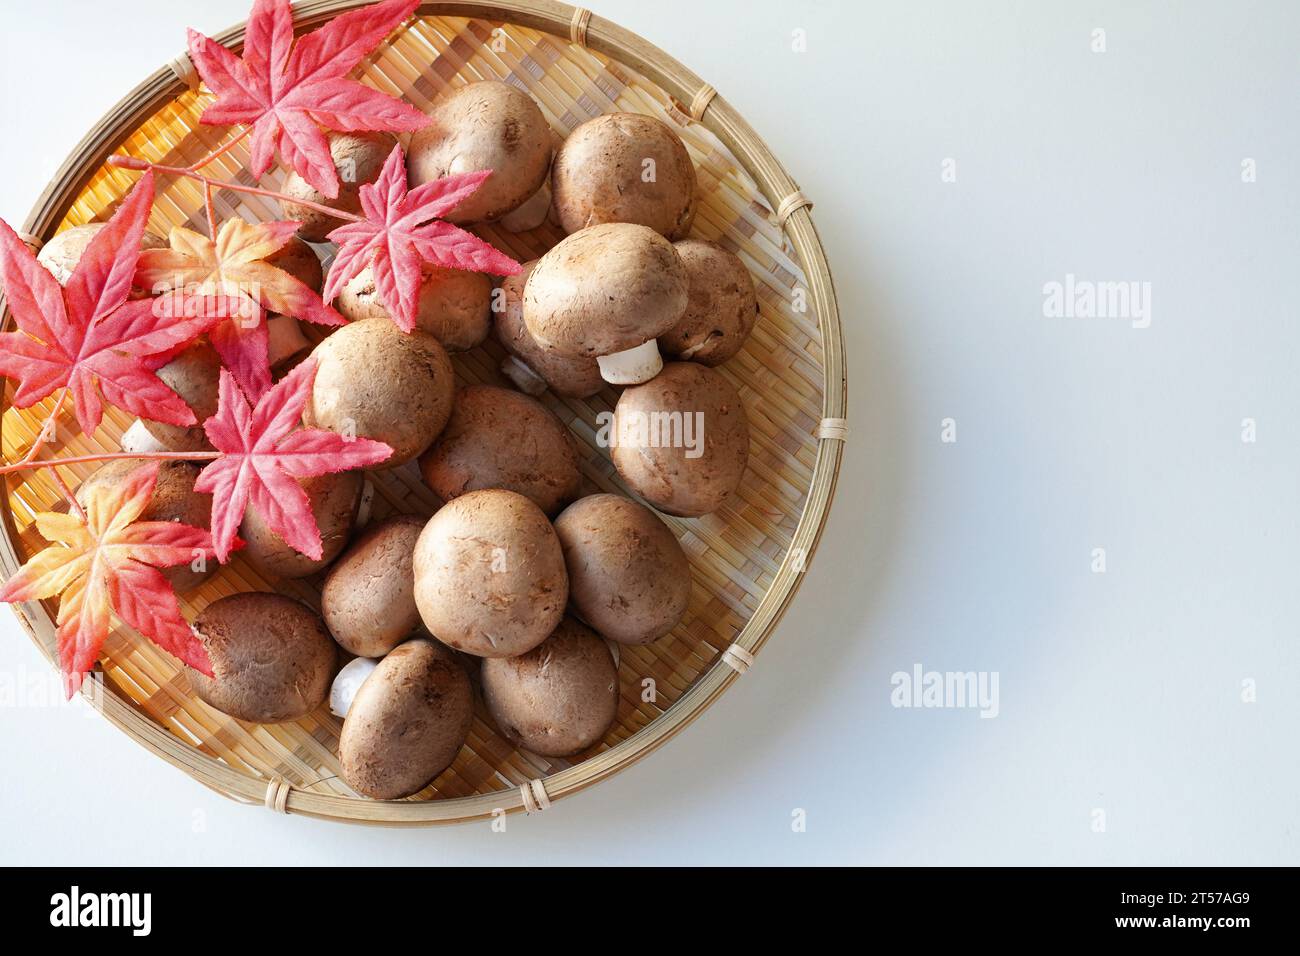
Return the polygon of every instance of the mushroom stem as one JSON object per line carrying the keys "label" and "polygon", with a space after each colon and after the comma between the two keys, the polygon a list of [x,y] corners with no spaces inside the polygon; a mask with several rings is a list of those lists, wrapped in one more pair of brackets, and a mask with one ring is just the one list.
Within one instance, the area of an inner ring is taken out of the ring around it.
{"label": "mushroom stem", "polygon": [[639,346],[609,355],[599,356],[597,360],[602,378],[608,383],[620,385],[637,385],[648,381],[656,376],[663,368],[663,364],[656,339],[651,339]]}
{"label": "mushroom stem", "polygon": [[134,423],[121,435],[121,446],[123,451],[134,453],[154,453],[165,452],[169,450],[151,433],[140,419],[136,419]]}
{"label": "mushroom stem", "polygon": [[378,665],[379,661],[369,658],[355,658],[342,668],[336,676],[331,686],[329,699],[331,712],[341,718],[346,717],[354,699],[361,686]]}
{"label": "mushroom stem", "polygon": [[309,348],[310,344],[303,334],[297,320],[290,316],[277,315],[267,321],[268,339],[268,361],[272,368],[301,351]]}
{"label": "mushroom stem", "polygon": [[514,355],[509,355],[502,362],[501,371],[518,389],[528,395],[535,396],[542,394],[547,389],[547,383],[529,366]]}
{"label": "mushroom stem", "polygon": [[513,234],[527,231],[541,226],[547,219],[551,209],[552,196],[549,184],[544,182],[543,186],[531,197],[522,204],[501,218],[500,223],[507,231]]}

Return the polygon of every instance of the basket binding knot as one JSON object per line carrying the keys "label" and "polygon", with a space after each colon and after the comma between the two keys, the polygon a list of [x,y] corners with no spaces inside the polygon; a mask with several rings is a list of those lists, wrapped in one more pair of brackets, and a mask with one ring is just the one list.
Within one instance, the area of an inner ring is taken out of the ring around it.
{"label": "basket binding knot", "polygon": [[542,779],[534,779],[520,786],[520,790],[523,806],[527,814],[532,814],[547,809],[552,805]]}
{"label": "basket binding knot", "polygon": [[778,225],[784,227],[792,215],[801,208],[812,209],[813,203],[802,191],[796,189],[778,204],[775,214]]}
{"label": "basket binding knot", "polygon": [[732,643],[722,655],[722,661],[728,665],[740,675],[745,674],[755,661],[754,654],[737,643]]}
{"label": "basket binding knot", "polygon": [[268,783],[267,789],[264,800],[265,807],[277,813],[288,814],[287,803],[289,795],[293,788],[287,781],[280,777],[273,777]]}
{"label": "basket binding knot", "polygon": [[34,254],[39,253],[44,244],[43,240],[36,236],[28,233],[18,232],[18,238],[32,250]]}
{"label": "basket binding knot", "polygon": [[818,438],[822,440],[837,440],[843,442],[847,441],[849,430],[847,419],[826,417],[821,420],[818,430]]}
{"label": "basket binding knot", "polygon": [[705,83],[694,96],[689,106],[688,111],[691,119],[697,122],[701,121],[706,111],[717,94],[717,90],[712,85]]}
{"label": "basket binding knot", "polygon": [[188,53],[183,52],[168,62],[167,66],[175,76],[179,80],[191,91],[197,91],[200,84],[200,77]]}
{"label": "basket binding knot", "polygon": [[587,47],[587,31],[592,15],[590,10],[583,8],[575,8],[570,27],[570,37],[572,42],[583,47]]}

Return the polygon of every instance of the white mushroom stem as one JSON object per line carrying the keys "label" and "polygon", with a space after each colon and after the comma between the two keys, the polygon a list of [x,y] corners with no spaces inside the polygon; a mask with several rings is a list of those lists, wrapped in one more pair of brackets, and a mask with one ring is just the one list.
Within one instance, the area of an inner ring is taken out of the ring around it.
{"label": "white mushroom stem", "polygon": [[510,233],[520,233],[539,227],[547,220],[551,207],[552,196],[549,184],[545,183],[535,194],[519,206],[501,218],[501,225]]}
{"label": "white mushroom stem", "polygon": [[169,450],[148,430],[143,421],[137,419],[121,436],[121,446],[123,451],[134,454],[164,452]]}
{"label": "white mushroom stem", "polygon": [[356,658],[343,667],[334,679],[330,692],[330,708],[332,713],[341,718],[345,718],[360,687],[376,668],[379,662],[369,658]]}
{"label": "white mushroom stem", "polygon": [[303,334],[297,320],[289,316],[277,316],[268,320],[267,325],[269,335],[268,352],[268,363],[273,367],[301,350],[308,348],[310,344]]}
{"label": "white mushroom stem", "polygon": [[599,356],[597,360],[601,376],[606,382],[619,385],[635,385],[644,383],[655,377],[662,370],[663,366],[656,339],[651,339],[639,346],[606,356]]}
{"label": "white mushroom stem", "polygon": [[518,389],[526,394],[534,396],[540,395],[546,390],[547,384],[533,369],[514,355],[508,355],[502,362],[501,371]]}

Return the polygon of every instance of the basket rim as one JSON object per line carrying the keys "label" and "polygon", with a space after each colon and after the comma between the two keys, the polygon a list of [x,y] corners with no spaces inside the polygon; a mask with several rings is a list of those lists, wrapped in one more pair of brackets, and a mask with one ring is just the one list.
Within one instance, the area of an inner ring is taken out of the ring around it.
{"label": "basket rim", "polygon": [[[457,0],[421,3],[416,15],[460,16],[515,24],[555,35],[567,42],[582,37],[585,46],[639,72],[688,110],[729,149],[774,210],[793,207],[783,225],[804,272],[822,340],[823,419],[846,418],[847,378],[841,325],[830,270],[807,204],[789,201],[800,195],[797,185],[764,142],[733,106],[689,69],[643,38],[589,11],[552,0]],[[105,114],[69,155],[36,202],[23,230],[42,239],[61,221],[79,193],[107,158],[147,118],[187,88],[173,66],[164,64]],[[525,786],[483,794],[432,800],[380,801],[294,789],[279,793],[278,810],[332,821],[387,826],[422,826],[472,821],[523,810],[533,801],[522,792]],[[806,573],[827,520],[843,455],[843,434],[820,436],[808,495],[790,545],[771,584],[733,643],[755,655],[771,636]],[[551,802],[577,792],[629,766],[658,748],[702,713],[741,673],[720,656],[660,717],[615,746],[540,780]],[[272,804],[271,794],[282,782],[240,771],[182,741],[114,691],[100,695],[104,715],[133,740],[211,789],[239,802]],[[48,660],[55,665],[53,620],[41,602],[12,605],[15,615]],[[293,5],[295,30],[307,29],[372,0],[310,0]],[[20,567],[9,494],[0,503],[0,567],[7,578]],[[236,51],[242,44],[246,20],[213,38]],[[8,324],[9,315],[0,291],[0,328]]]}

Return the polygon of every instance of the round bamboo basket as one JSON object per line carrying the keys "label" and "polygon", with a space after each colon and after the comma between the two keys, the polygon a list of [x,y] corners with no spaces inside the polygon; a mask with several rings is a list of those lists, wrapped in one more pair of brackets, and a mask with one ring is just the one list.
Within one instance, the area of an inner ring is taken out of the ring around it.
{"label": "round bamboo basket", "polygon": [[[840,323],[829,269],[804,196],[768,148],[732,106],[700,77],[639,37],[589,12],[549,0],[490,2],[423,3],[416,18],[379,48],[360,69],[365,81],[425,109],[444,88],[479,79],[501,78],[529,92],[561,135],[601,112],[630,111],[658,115],[680,132],[698,167],[701,203],[692,235],[717,240],[740,254],[755,278],[762,313],[746,349],[720,369],[741,391],[752,427],[750,468],[736,500],[715,515],[693,520],[666,518],[692,561],[691,608],[674,632],[649,646],[621,648],[619,714],[605,741],[572,759],[551,759],[516,750],[497,733],[480,705],[470,738],[451,768],[416,797],[384,803],[358,798],[340,779],[336,750],[341,723],[324,708],[292,724],[256,725],[233,720],[196,699],[178,662],[120,624],[105,643],[97,681],[88,681],[106,718],[161,758],[229,798],[286,812],[339,821],[396,826],[468,821],[520,810],[537,811],[634,763],[686,726],[753,664],[807,571],[833,496],[845,436],[846,379]],[[24,227],[37,244],[67,227],[106,218],[137,177],[105,164],[110,153],[122,152],[163,163],[189,165],[225,142],[232,131],[197,122],[209,97],[183,54],[142,82],[84,138],[37,202]],[[31,517],[62,500],[45,471],[7,476],[0,561],[6,577],[43,546]],[[542,399],[568,424],[582,449],[586,489],[627,492],[595,438],[597,414],[611,408],[617,394],[609,389],[589,400]],[[237,555],[213,580],[180,600],[190,618],[212,600],[239,591],[276,590],[318,606],[318,582],[264,579]],[[412,468],[373,474],[375,518],[394,512],[430,513],[439,505]],[[204,230],[202,188],[186,180],[160,179],[150,229],[162,235],[176,223]],[[130,417],[112,408],[93,436],[81,435],[66,410],[51,454],[63,457],[117,449]],[[26,453],[53,400],[21,412],[12,408],[8,382],[0,425],[4,457],[11,462]],[[483,227],[481,235],[522,261],[539,255],[562,236],[549,225],[520,235]],[[455,359],[461,381],[506,384],[496,370],[503,353],[493,342]],[[15,606],[21,622],[53,663],[55,601]],[[226,190],[215,197],[219,217],[280,218],[275,202]],[[299,31],[314,28],[360,0],[311,0],[294,6]],[[209,167],[214,178],[251,183],[242,143]],[[242,24],[215,38],[237,51],[242,43]],[[68,478],[80,481],[93,466],[68,467]],[[278,187],[284,172],[273,169],[262,184]]]}

